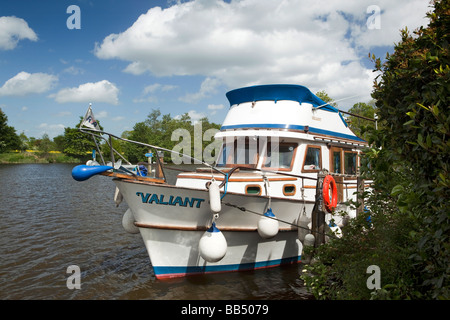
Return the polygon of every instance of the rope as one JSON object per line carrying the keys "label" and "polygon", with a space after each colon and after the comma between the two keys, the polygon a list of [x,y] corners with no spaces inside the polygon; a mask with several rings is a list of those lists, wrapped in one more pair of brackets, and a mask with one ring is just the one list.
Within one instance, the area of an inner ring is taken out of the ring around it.
{"label": "rope", "polygon": [[228,173],[226,173],[225,176],[225,182],[224,189],[224,193],[221,198],[221,200],[224,198],[227,192],[228,178]]}
{"label": "rope", "polygon": [[[234,204],[224,202],[223,204],[240,210],[244,212],[249,212],[260,216],[264,216],[265,215],[248,209],[247,208],[238,206]],[[273,217],[265,216],[265,217],[276,220],[283,223],[300,228],[304,229],[312,233],[312,230],[309,228],[300,226],[296,224],[285,221],[282,220],[275,217]],[[327,236],[328,236],[335,239],[339,239],[339,238],[332,234],[323,233],[318,231],[317,233],[320,234]]]}

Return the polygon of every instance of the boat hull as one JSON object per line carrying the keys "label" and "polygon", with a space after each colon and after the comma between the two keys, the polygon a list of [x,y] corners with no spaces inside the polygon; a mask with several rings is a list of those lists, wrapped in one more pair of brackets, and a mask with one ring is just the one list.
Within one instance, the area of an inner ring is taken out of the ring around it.
{"label": "boat hull", "polygon": [[[296,263],[301,260],[302,244],[298,239],[297,220],[305,205],[306,212],[311,212],[313,203],[274,198],[271,199],[271,207],[279,223],[279,233],[271,239],[263,239],[258,232],[258,222],[268,207],[268,198],[264,196],[253,196],[227,193],[222,200],[222,209],[216,219],[210,209],[208,191],[165,185],[139,183],[135,181],[115,179],[116,184],[133,214],[134,219],[146,246],[156,277],[160,279],[199,274],[248,270],[277,266],[289,263]],[[203,259],[199,250],[199,242],[214,220],[217,227],[225,237],[227,244],[226,255],[219,262],[208,262]]]}

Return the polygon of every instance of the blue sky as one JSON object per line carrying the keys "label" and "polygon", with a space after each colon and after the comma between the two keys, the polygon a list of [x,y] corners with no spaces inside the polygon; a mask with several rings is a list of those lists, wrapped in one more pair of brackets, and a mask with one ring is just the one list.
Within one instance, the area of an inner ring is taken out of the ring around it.
{"label": "blue sky", "polygon": [[[324,90],[336,100],[352,97],[337,103],[341,109],[347,110],[358,101],[369,102],[374,73],[366,54],[370,52],[384,58],[386,52],[392,52],[394,43],[400,40],[400,29],[406,26],[411,30],[428,23],[424,15],[430,9],[426,0],[371,1],[263,0],[220,1],[216,0],[169,1],[69,0],[20,1],[0,1],[0,107],[18,133],[24,132],[28,137],[40,138],[45,132],[52,138],[64,132],[64,127],[74,127],[91,102],[95,115],[107,131],[119,135],[126,130],[131,130],[136,122],[143,121],[154,108],[175,116],[188,112],[194,120],[204,116],[217,123],[223,122],[229,105],[224,94],[229,90],[248,85],[278,83],[290,83],[303,85],[315,92]],[[76,17],[66,9],[75,4],[80,10],[80,29],[68,29],[66,20]]]}

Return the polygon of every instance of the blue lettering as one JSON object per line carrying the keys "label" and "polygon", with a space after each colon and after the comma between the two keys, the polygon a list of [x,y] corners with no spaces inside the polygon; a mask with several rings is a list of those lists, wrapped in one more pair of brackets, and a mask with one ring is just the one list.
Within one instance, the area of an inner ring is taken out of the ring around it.
{"label": "blue lettering", "polygon": [[200,208],[201,202],[206,201],[203,199],[193,198],[198,201],[196,207],[196,208]]}
{"label": "blue lettering", "polygon": [[173,204],[174,205],[178,204],[177,203],[181,206],[185,206],[183,202],[182,201],[181,197],[177,196],[174,201]]}
{"label": "blue lettering", "polygon": [[156,194],[152,194],[152,195],[149,201],[147,202],[150,203],[156,202],[156,204],[159,204],[159,200],[157,195]]}
{"label": "blue lettering", "polygon": [[143,203],[147,203],[150,196],[150,195],[151,194],[147,193],[144,198],[144,194],[141,192],[137,192],[136,195],[138,196],[140,195],[142,199],[142,200]]}
{"label": "blue lettering", "polygon": [[160,194],[160,195],[148,193],[145,194],[141,192],[136,192],[136,195],[141,198],[142,202],[143,203],[167,205],[187,207],[189,205],[190,209],[194,207],[199,208],[201,207],[201,203],[205,201],[205,199],[185,197],[183,202],[183,197],[170,195],[168,201],[164,201],[165,194]]}
{"label": "blue lettering", "polygon": [[185,208],[189,202],[189,207],[191,207],[192,209],[193,205],[194,201],[195,203],[195,198],[190,199],[187,197],[186,196],[184,203]]}
{"label": "blue lettering", "polygon": [[165,195],[160,195],[159,204],[166,205],[170,204],[167,202],[163,202],[164,196]]}

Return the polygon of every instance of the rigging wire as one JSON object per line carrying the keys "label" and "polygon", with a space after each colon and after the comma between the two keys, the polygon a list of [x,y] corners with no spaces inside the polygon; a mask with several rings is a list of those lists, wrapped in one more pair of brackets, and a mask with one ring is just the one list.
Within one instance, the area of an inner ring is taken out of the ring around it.
{"label": "rigging wire", "polygon": [[[255,211],[247,209],[247,208],[236,205],[231,203],[225,202],[223,202],[224,205],[238,209],[244,212],[247,212],[261,216],[264,216],[264,214],[259,213]],[[304,229],[312,233],[312,230],[309,228],[301,226],[298,225],[290,222],[285,221],[275,217],[265,216],[267,217],[289,225]],[[333,234],[326,233],[317,231],[316,233],[331,237],[331,238],[338,239],[340,238],[338,237]]]}

